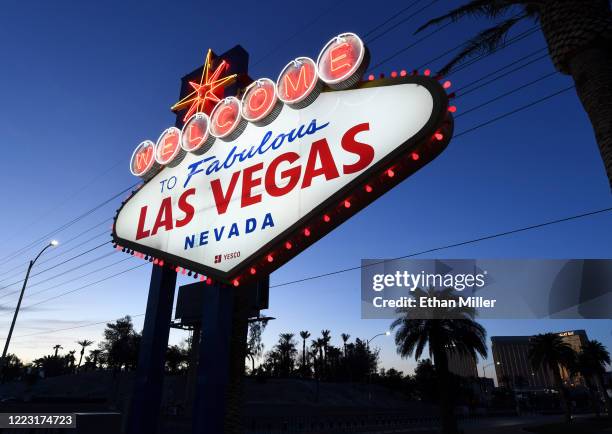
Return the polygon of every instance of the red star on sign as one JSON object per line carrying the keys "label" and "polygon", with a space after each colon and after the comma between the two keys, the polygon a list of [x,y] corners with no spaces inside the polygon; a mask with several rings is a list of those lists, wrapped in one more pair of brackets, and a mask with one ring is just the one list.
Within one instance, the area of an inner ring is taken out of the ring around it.
{"label": "red star on sign", "polygon": [[189,107],[182,121],[186,122],[195,112],[203,112],[209,115],[214,107],[224,96],[224,87],[234,82],[238,74],[223,76],[223,74],[229,68],[229,64],[223,59],[211,74],[212,64],[212,52],[209,48],[204,64],[201,78],[199,83],[190,81],[189,84],[194,90],[171,107],[174,113]]}

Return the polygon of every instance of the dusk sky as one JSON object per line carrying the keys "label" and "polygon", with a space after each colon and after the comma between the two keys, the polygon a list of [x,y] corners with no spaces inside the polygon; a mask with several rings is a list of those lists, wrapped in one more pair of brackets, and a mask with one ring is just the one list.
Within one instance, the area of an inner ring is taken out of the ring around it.
{"label": "dusk sky", "polygon": [[[46,252],[34,268],[9,350],[27,361],[51,353],[54,344],[61,344],[65,351],[77,348],[76,339],[100,340],[105,321],[145,312],[150,264],[84,288],[80,287],[144,263],[112,249],[110,243],[38,276],[34,274],[110,240],[110,223],[124,194],[55,234],[59,228],[138,181],[127,169],[133,149],[143,139],[155,140],[162,130],[175,123],[170,107],[178,98],[180,77],[201,65],[209,47],[219,54],[239,43],[250,53],[250,76],[275,78],[288,61],[299,56],[315,57],[327,40],[341,32],[354,31],[368,41],[373,67],[409,45],[416,44],[371,71],[375,74],[428,67],[436,71],[453,53],[441,56],[487,24],[472,19],[448,26],[419,43],[415,42],[434,29],[415,36],[412,32],[425,21],[448,10],[452,2],[421,0],[373,32],[375,28],[409,5],[404,1],[371,2],[353,1],[293,3],[284,1],[231,2],[241,13],[227,12],[222,3],[198,2],[60,2],[7,0],[0,15],[0,72],[3,211],[0,217],[0,336],[5,337],[28,261],[53,237],[63,243],[56,249]],[[264,332],[265,349],[271,349],[281,332],[332,330],[333,344],[340,345],[340,332],[366,339],[389,328],[389,320],[360,320],[360,273],[356,271],[275,287],[286,282],[359,265],[361,258],[390,258],[611,206],[610,189],[590,125],[573,89],[535,106],[454,139],[440,157],[272,275],[268,315],[276,317]],[[612,251],[612,213],[603,214],[430,254],[429,258],[610,258]],[[571,85],[571,79],[556,73],[547,55],[530,65],[457,99],[456,134]],[[490,336],[582,329],[612,350],[612,320],[482,320]],[[539,31],[448,77],[456,90],[510,63],[523,64],[547,52],[542,51],[523,61],[518,59],[546,46]],[[398,357],[392,338],[379,337],[374,343],[381,349],[381,365],[411,372],[416,363]],[[467,110],[548,74],[552,74],[525,88],[464,115]],[[183,341],[185,332],[171,331],[171,343]],[[533,23],[521,24],[509,36],[531,29]],[[133,318],[140,331],[144,316]],[[194,280],[179,276],[180,285]]]}

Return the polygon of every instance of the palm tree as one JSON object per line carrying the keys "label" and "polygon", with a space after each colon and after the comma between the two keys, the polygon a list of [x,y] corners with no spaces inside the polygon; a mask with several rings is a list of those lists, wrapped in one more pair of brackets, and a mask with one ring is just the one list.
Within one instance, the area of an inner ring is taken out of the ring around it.
{"label": "palm tree", "polygon": [[606,371],[606,365],[611,363],[610,354],[603,344],[596,340],[591,340],[583,346],[577,358],[577,368],[589,383],[592,381],[595,383],[595,388],[602,392],[605,400],[609,416],[612,417],[612,402],[606,390],[603,379],[604,374]]}
{"label": "palm tree", "polygon": [[60,344],[56,344],[53,348],[55,350],[54,357],[56,357],[57,359],[59,349],[63,349],[63,348]]}
{"label": "palm tree", "polygon": [[534,369],[538,370],[545,366],[552,372],[556,387],[559,392],[561,404],[565,411],[566,422],[571,422],[571,411],[567,397],[567,392],[563,384],[561,376],[560,369],[564,368],[571,371],[574,367],[576,355],[572,347],[556,334],[552,333],[547,333],[543,334],[539,334],[531,339],[528,353],[528,357]]}
{"label": "palm tree", "polygon": [[76,352],[76,350],[71,350],[67,353],[69,354],[65,356],[68,363],[69,368],[72,370],[74,367],[75,360],[76,360],[74,355]]}
{"label": "palm tree", "polygon": [[479,33],[467,42],[463,50],[456,55],[449,63],[440,70],[440,74],[444,75],[460,62],[471,56],[494,51],[505,42],[505,37],[513,26],[524,20],[532,20],[538,22],[547,42],[549,54],[556,69],[563,74],[571,75],[575,84],[577,94],[591,122],[610,184],[612,189],[612,57],[610,51],[612,44],[612,16],[609,1],[603,0],[562,1],[557,0],[471,0],[445,14],[432,19],[419,28],[418,32],[430,26],[449,21],[456,21],[467,16],[482,16],[492,20],[510,13],[514,15]]}
{"label": "palm tree", "polygon": [[91,350],[89,354],[91,358],[91,361],[93,365],[94,371],[97,367],[98,361],[102,353],[103,352],[99,349],[93,349],[95,350]]}
{"label": "palm tree", "polygon": [[341,336],[341,338],[343,342],[343,347],[344,357],[346,358],[347,351],[346,349],[347,343],[350,337],[350,334],[342,333]]}
{"label": "palm tree", "polygon": [[323,361],[326,366],[327,360],[327,349],[329,344],[331,340],[331,331],[327,329],[321,330],[321,331],[324,355]]}
{"label": "palm tree", "polygon": [[[415,361],[420,359],[426,346],[429,350],[429,356],[434,362],[439,391],[442,426],[442,432],[446,434],[453,434],[457,432],[457,424],[451,398],[452,391],[448,387],[450,380],[448,358],[451,353],[476,358],[478,353],[485,359],[487,355],[486,338],[486,331],[482,326],[473,320],[476,311],[472,308],[460,307],[444,309],[438,308],[426,311],[403,308],[397,310],[403,315],[391,323],[391,329],[396,329],[395,340],[398,354],[405,358],[411,357],[414,353]],[[432,288],[426,291],[418,288],[413,293],[415,298],[426,297],[435,297],[439,299],[458,299],[450,288],[439,291]]]}
{"label": "palm tree", "polygon": [[286,376],[290,375],[293,370],[294,364],[294,358],[297,353],[296,344],[293,333],[281,333],[279,336],[279,340],[275,348],[279,355],[279,368],[282,375]]}
{"label": "palm tree", "polygon": [[302,364],[302,368],[304,375],[306,372],[306,341],[311,335],[309,331],[300,331],[300,333],[299,334],[303,341],[303,345]]}
{"label": "palm tree", "polygon": [[93,341],[85,339],[84,340],[76,341],[77,344],[81,346],[80,356],[79,361],[76,369],[80,368],[84,354],[85,350],[85,348],[93,344]]}

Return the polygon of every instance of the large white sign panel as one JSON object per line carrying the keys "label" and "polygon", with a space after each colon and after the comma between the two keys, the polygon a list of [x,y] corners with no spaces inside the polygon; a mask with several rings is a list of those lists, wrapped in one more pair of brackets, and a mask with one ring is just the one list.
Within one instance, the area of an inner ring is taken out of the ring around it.
{"label": "large white sign panel", "polygon": [[[361,196],[357,204],[355,194],[361,195],[370,178],[384,176],[387,167],[411,156],[419,165],[432,159],[444,148],[448,139],[439,132],[445,122],[446,128],[453,128],[446,112],[446,95],[437,81],[423,77],[407,77],[377,83],[367,83],[356,89],[323,92],[311,105],[301,109],[284,106],[276,119],[266,127],[248,123],[244,132],[231,142],[216,138],[207,151],[199,155],[188,153],[176,167],[167,167],[153,177],[124,204],[116,218],[113,235],[118,243],[199,272],[227,281],[259,272],[268,272],[293,256],[319,236],[316,227],[308,223],[322,218],[331,228],[377,197],[376,191],[368,201]],[[386,176],[393,177],[392,168]],[[409,176],[398,173],[398,178]]]}

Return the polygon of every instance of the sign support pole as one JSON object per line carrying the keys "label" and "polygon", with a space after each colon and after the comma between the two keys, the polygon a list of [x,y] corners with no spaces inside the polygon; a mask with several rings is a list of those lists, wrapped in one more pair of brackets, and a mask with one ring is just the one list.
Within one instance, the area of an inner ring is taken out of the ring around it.
{"label": "sign support pole", "polygon": [[197,378],[196,395],[193,410],[192,434],[242,433],[243,384],[249,305],[247,296],[248,288],[223,287],[218,284],[206,286],[204,297],[202,317],[202,328]]}
{"label": "sign support pole", "polygon": [[164,373],[165,357],[168,343],[169,331],[169,324],[171,319],[177,275],[175,271],[168,267],[159,267],[153,266],[148,296],[145,320],[139,354],[138,363],[127,422],[126,434],[153,434],[158,432]]}

